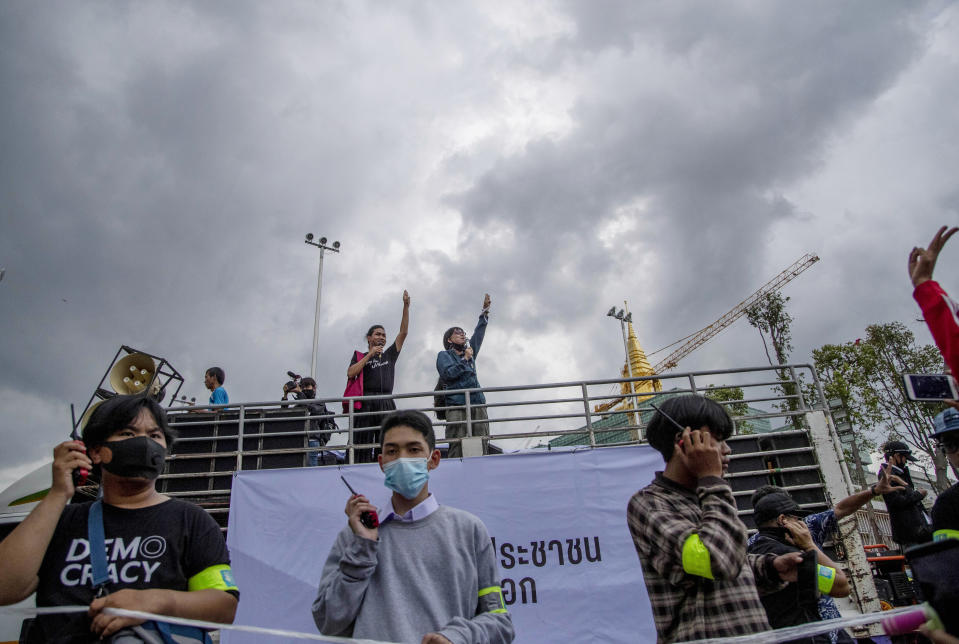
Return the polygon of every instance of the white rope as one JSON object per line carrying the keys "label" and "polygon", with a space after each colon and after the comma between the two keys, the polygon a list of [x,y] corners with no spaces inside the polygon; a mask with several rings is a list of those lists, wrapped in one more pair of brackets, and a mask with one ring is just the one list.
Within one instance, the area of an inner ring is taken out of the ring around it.
{"label": "white rope", "polygon": [[[773,644],[826,633],[842,628],[865,625],[906,614],[923,610],[923,605],[912,605],[891,610],[850,617],[813,622],[796,626],[739,636],[688,641],[681,644]],[[160,615],[144,612],[110,607],[102,610],[107,614],[195,627],[211,630],[224,630],[314,641],[362,644],[397,644],[385,641],[328,636],[285,630],[242,625],[227,624]],[[86,613],[89,606],[23,607],[9,607],[0,607],[0,614],[17,614],[27,616],[79,613]]]}
{"label": "white rope", "polygon": [[[361,644],[397,644],[386,641],[329,636],[278,629],[220,623],[160,615],[139,611],[109,607],[102,610],[107,614],[146,620],[151,620],[180,625],[192,626],[209,630],[224,630],[282,637],[289,639]],[[16,614],[26,616],[81,613],[88,613],[89,606],[70,606],[40,607],[0,607],[0,614]]]}
{"label": "white rope", "polygon": [[882,611],[856,616],[820,621],[747,635],[687,641],[680,644],[747,644],[773,644],[826,633],[842,628],[865,625],[913,612],[924,610],[922,605],[913,605],[886,611]]}

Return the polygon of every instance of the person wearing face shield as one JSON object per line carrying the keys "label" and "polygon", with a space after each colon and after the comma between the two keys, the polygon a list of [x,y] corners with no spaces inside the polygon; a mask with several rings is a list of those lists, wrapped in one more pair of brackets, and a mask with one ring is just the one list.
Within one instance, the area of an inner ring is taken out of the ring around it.
{"label": "person wearing face shield", "polygon": [[[53,477],[49,493],[0,545],[0,606],[17,602],[36,592],[37,607],[89,605],[88,614],[56,614],[37,617],[26,638],[28,642],[153,642],[162,624],[108,614],[106,608],[137,610],[163,615],[226,623],[234,620],[239,593],[232,577],[228,552],[220,528],[207,513],[195,505],[158,493],[155,483],[164,468],[166,451],[175,437],[159,404],[150,397],[137,395],[111,397],[96,408],[83,430],[83,441],[67,441],[54,448]],[[70,503],[75,491],[73,472],[80,467],[100,474],[102,498],[95,502]],[[102,539],[106,547],[106,561],[92,561],[90,542]],[[99,564],[103,567],[107,580],[95,586],[94,579]],[[88,527],[103,525],[98,539]]]}
{"label": "person wearing face shield", "polygon": [[[485,294],[482,310],[472,336],[468,342],[464,330],[459,327],[451,327],[444,334],[443,339],[444,351],[437,353],[436,366],[439,376],[437,389],[452,390],[477,388],[481,387],[477,378],[476,360],[482,344],[488,322],[491,302],[489,294]],[[446,427],[445,431],[446,439],[467,437],[466,408],[466,394],[462,393],[445,394],[445,405],[449,407],[445,412]],[[470,392],[470,412],[472,436],[489,436],[489,428],[485,396],[482,391]],[[448,458],[458,458],[462,456],[462,445],[459,441],[449,444]],[[483,453],[488,455],[488,441],[483,440]]]}
{"label": "person wearing face shield", "polygon": [[[399,332],[391,345],[386,347],[387,336],[384,327],[378,324],[371,326],[366,335],[368,350],[365,354],[358,351],[354,351],[347,373],[348,382],[362,375],[362,385],[363,395],[390,395],[393,391],[396,364],[408,333],[410,297],[405,289],[403,295],[403,309]],[[354,444],[374,444],[380,442],[378,429],[387,414],[396,409],[394,401],[390,398],[361,401],[357,410],[361,414],[355,416],[354,425],[356,429],[353,440]],[[375,462],[377,452],[376,448],[361,448],[355,450],[354,461],[358,463]]]}
{"label": "person wearing face shield", "polygon": [[[318,630],[324,635],[425,644],[497,644],[513,642],[514,629],[504,601],[493,546],[484,523],[473,514],[440,504],[429,488],[430,472],[441,464],[432,424],[424,413],[410,410],[390,414],[381,427],[381,453],[378,460],[392,495],[386,507],[377,509],[364,495],[352,495],[346,503],[347,526],[339,533],[324,566],[312,612]],[[379,517],[379,525],[367,519],[374,511]]]}

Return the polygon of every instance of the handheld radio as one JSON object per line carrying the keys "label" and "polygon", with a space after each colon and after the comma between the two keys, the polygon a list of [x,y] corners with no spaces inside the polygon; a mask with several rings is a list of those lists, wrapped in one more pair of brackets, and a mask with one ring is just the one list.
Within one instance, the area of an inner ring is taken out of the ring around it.
{"label": "handheld radio", "polygon": [[[360,522],[366,527],[370,529],[378,528],[379,522],[377,512],[368,510],[362,513],[360,517]],[[341,479],[353,495],[359,496],[358,494],[352,487],[345,478],[341,475]]]}

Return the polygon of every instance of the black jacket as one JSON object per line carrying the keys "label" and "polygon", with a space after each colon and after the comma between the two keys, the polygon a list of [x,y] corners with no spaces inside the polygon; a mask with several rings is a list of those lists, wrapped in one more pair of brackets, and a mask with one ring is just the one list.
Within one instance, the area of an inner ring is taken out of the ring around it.
{"label": "black jacket", "polygon": [[[818,607],[817,570],[814,559],[800,565],[797,581],[788,583],[778,591],[761,595],[760,599],[766,611],[769,623],[775,629],[804,624],[821,620]],[[771,553],[779,555],[803,551],[785,540],[786,531],[781,528],[760,528],[758,537],[748,548],[748,552],[754,554],[764,554]],[[796,640],[799,644],[829,644],[831,640],[828,634]]]}
{"label": "black jacket", "polygon": [[914,544],[927,542],[932,539],[932,530],[927,520],[925,511],[922,505],[923,496],[914,489],[908,467],[897,467],[884,462],[880,467],[880,476],[886,467],[894,467],[893,473],[901,478],[909,485],[905,488],[882,496],[889,513],[893,540],[900,544]]}

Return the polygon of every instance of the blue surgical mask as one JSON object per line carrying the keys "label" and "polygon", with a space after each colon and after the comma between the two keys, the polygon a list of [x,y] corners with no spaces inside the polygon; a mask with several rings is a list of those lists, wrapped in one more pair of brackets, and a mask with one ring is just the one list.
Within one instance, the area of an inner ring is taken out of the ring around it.
{"label": "blue surgical mask", "polygon": [[399,458],[390,462],[384,466],[385,479],[384,483],[386,487],[396,492],[407,499],[414,499],[420,492],[429,479],[428,461],[424,458]]}

